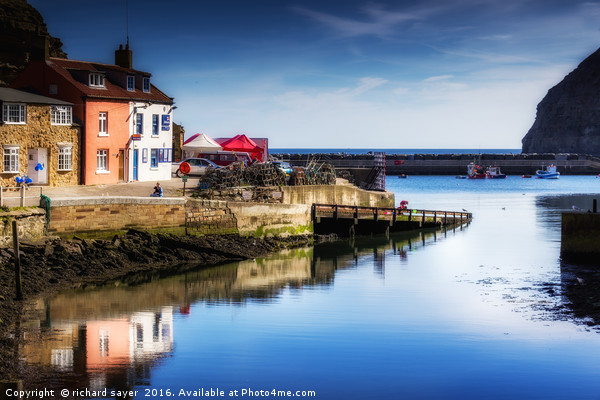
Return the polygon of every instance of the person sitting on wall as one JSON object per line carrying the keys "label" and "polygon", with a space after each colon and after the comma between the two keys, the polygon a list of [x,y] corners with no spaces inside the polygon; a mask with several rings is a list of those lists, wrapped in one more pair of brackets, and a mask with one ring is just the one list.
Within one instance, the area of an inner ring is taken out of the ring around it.
{"label": "person sitting on wall", "polygon": [[163,197],[163,190],[159,182],[158,181],[155,187],[154,188],[154,192],[149,196],[154,197]]}

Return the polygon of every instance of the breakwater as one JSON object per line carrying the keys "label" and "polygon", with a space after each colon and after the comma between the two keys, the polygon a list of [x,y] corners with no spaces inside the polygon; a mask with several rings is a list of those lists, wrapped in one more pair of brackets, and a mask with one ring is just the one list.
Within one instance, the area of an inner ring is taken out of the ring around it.
{"label": "breakwater", "polygon": [[[552,164],[556,165],[558,170],[561,174],[574,175],[587,175],[600,173],[600,158],[591,155],[564,153],[525,154],[521,153],[493,154],[386,154],[385,168],[388,175],[464,175],[467,171],[467,165],[474,161],[483,167],[494,166],[500,167],[503,173],[514,175],[531,174],[545,166]],[[318,160],[332,164],[338,170],[351,170],[371,169],[374,165],[374,154],[321,153],[305,154],[281,153],[272,155],[295,166],[304,166],[311,160]]]}

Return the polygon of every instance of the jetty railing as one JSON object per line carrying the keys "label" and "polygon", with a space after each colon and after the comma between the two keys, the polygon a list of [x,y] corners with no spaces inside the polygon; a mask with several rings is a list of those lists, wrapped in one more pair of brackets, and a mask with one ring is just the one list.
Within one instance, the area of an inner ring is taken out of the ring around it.
{"label": "jetty railing", "polygon": [[463,211],[452,211],[412,209],[386,208],[329,204],[313,204],[312,209],[312,216],[314,221],[318,221],[321,218],[344,219],[384,221],[389,221],[391,226],[398,221],[420,222],[423,224],[427,222],[439,223],[443,225],[468,222],[472,219],[472,213]]}

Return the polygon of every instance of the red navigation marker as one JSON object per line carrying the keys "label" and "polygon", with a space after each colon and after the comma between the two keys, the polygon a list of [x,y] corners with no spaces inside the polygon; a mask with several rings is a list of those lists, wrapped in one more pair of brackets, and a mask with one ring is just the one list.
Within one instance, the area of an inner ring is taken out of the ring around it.
{"label": "red navigation marker", "polygon": [[182,162],[179,167],[179,171],[184,175],[187,175],[191,172],[191,168],[190,164],[186,162]]}

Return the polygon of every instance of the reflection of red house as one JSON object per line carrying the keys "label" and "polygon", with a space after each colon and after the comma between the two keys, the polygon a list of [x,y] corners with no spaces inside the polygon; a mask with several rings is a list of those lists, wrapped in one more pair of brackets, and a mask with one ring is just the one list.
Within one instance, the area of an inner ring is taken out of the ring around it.
{"label": "reflection of red house", "polygon": [[86,334],[87,364],[88,370],[101,370],[113,367],[117,367],[129,364],[131,359],[130,340],[130,321],[126,318],[106,321],[88,321],[86,325]]}
{"label": "reflection of red house", "polygon": [[261,147],[254,141],[246,136],[242,134],[229,139],[214,139],[224,148],[222,149],[226,151],[243,152],[249,153],[252,159],[256,158],[260,161],[266,161],[265,156],[264,158],[265,148]]}

